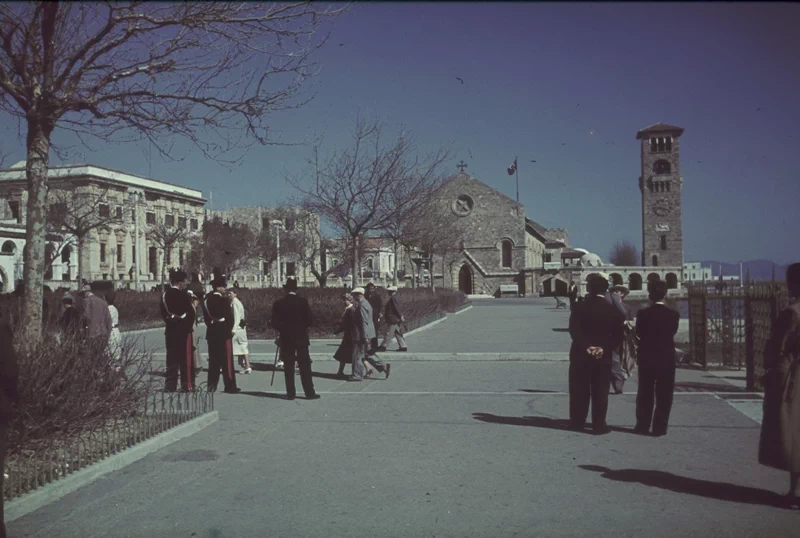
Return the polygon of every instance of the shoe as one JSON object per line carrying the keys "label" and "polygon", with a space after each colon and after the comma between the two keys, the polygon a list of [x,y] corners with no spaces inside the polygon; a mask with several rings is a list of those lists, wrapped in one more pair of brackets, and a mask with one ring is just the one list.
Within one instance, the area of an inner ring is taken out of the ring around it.
{"label": "shoe", "polygon": [[407,352],[408,350],[408,349],[404,347],[405,348],[400,348],[399,347],[398,352]]}
{"label": "shoe", "polygon": [[602,435],[607,434],[611,432],[611,430],[609,426],[604,424],[600,426],[592,428],[594,434],[598,435]]}
{"label": "shoe", "polygon": [[635,434],[642,435],[649,435],[649,429],[637,426],[633,430]]}
{"label": "shoe", "polygon": [[223,392],[230,394],[236,394],[241,392],[242,390],[242,389],[237,387],[237,388],[230,390],[227,389]]}
{"label": "shoe", "polygon": [[321,396],[320,395],[315,393],[316,394],[314,394],[310,396],[306,396],[306,399],[309,400],[316,400],[321,398]]}
{"label": "shoe", "polygon": [[389,364],[387,364],[385,368],[385,379],[389,379],[388,378],[390,374],[390,369],[391,365]]}
{"label": "shoe", "polygon": [[380,346],[374,349],[376,350],[374,351],[379,352],[386,352],[387,350],[385,346]]}
{"label": "shoe", "polygon": [[665,436],[667,432],[665,431],[667,430],[653,430],[652,435],[652,436],[657,437]]}
{"label": "shoe", "polygon": [[247,368],[242,372],[246,375],[251,373],[252,372],[252,368]]}
{"label": "shoe", "polygon": [[295,396],[291,396],[287,395],[286,399],[291,401],[294,400],[295,400]]}
{"label": "shoe", "polygon": [[347,379],[347,381],[354,382],[358,381],[362,381],[362,378],[357,376],[349,376]]}
{"label": "shoe", "polygon": [[585,426],[582,424],[578,424],[570,423],[568,427],[569,430],[573,431],[580,432],[584,431]]}

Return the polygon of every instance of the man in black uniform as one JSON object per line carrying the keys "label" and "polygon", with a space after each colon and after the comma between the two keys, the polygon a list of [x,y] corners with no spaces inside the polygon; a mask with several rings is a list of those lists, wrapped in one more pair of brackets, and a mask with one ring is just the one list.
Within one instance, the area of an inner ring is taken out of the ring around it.
{"label": "man in black uniform", "polygon": [[203,305],[203,313],[205,322],[207,326],[206,336],[208,347],[208,392],[216,392],[221,370],[224,384],[224,393],[237,393],[241,391],[236,385],[232,348],[233,326],[233,313],[231,304],[226,293],[227,283],[224,277],[218,275],[211,283],[214,291],[206,295]]}
{"label": "man in black uniform", "polygon": [[595,275],[590,277],[587,283],[588,293],[584,301],[576,303],[570,317],[569,329],[572,340],[570,352],[569,383],[570,407],[570,427],[577,430],[583,430],[588,413],[591,399],[593,431],[598,434],[608,433],[609,429],[606,423],[606,418],[611,377],[612,352],[621,344],[624,333],[624,317],[616,308],[605,300],[605,293],[608,289],[608,280],[602,276]]}
{"label": "man in black uniform", "polygon": [[[668,288],[666,282],[658,281],[651,284],[649,288],[649,298],[654,304],[638,312],[636,322],[636,332],[639,339],[639,383],[636,404],[636,433],[648,434],[652,421],[653,435],[661,436],[666,434],[672,404],[675,378],[675,352],[674,337],[679,327],[680,316],[678,312],[668,307],[664,303]],[[652,412],[655,396],[655,413]]]}
{"label": "man in black uniform", "polygon": [[166,325],[165,336],[166,340],[167,366],[165,390],[169,392],[176,392],[179,372],[182,391],[194,391],[192,333],[195,320],[195,311],[191,303],[191,299],[185,289],[187,277],[186,273],[182,271],[175,271],[170,274],[170,285],[162,294],[160,309],[162,318]]}
{"label": "man in black uniform", "polygon": [[307,299],[296,295],[297,283],[294,278],[289,278],[284,287],[287,292],[286,296],[276,301],[273,305],[270,324],[279,334],[278,343],[280,351],[280,357],[284,364],[284,373],[288,400],[294,400],[296,395],[294,375],[295,362],[298,363],[303,390],[307,399],[320,399],[319,395],[315,393],[311,371],[311,365],[309,351],[309,329],[312,324],[312,315]]}

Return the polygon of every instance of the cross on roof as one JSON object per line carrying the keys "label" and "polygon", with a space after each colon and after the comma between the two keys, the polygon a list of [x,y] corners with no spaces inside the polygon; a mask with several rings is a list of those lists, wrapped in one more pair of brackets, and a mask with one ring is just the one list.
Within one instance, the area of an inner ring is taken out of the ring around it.
{"label": "cross on roof", "polygon": [[465,162],[464,164],[463,158],[457,166],[460,170],[460,172],[464,173],[464,168],[468,167],[468,166]]}

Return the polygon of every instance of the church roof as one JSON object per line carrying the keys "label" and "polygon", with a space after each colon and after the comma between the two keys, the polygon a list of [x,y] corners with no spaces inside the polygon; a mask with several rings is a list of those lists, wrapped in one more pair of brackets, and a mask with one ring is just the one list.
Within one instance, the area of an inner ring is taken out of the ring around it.
{"label": "church roof", "polygon": [[477,179],[469,174],[465,172],[460,172],[455,175],[444,181],[443,186],[452,182],[456,180],[463,179],[467,179],[477,183],[495,192],[503,198],[509,201],[522,207],[524,207],[522,204],[511,198],[500,191]]}
{"label": "church roof", "polygon": [[679,127],[663,123],[656,123],[645,128],[637,132],[637,139],[645,138],[648,135],[654,133],[668,133],[680,136],[684,132],[684,128]]}

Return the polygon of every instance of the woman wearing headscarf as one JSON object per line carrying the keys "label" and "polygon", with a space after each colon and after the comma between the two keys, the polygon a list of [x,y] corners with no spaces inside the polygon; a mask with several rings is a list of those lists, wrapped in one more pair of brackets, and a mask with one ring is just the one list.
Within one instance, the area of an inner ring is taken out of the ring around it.
{"label": "woman wearing headscarf", "polygon": [[764,465],[790,472],[790,486],[786,498],[786,504],[793,506],[800,506],[798,483],[800,476],[800,263],[795,263],[789,266],[786,277],[790,301],[788,307],[782,310],[772,327],[770,337],[765,348],[764,365],[765,366],[763,415],[759,451],[759,462]]}

